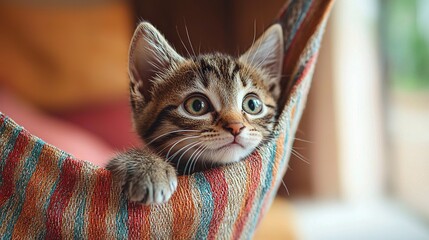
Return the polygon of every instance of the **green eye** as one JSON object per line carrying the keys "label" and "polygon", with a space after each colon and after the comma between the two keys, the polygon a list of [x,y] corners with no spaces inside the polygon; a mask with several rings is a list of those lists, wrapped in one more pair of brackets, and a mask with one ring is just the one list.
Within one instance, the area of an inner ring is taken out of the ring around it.
{"label": "green eye", "polygon": [[209,104],[206,98],[201,96],[192,96],[185,101],[184,106],[186,111],[192,115],[199,116],[206,114],[209,110]]}
{"label": "green eye", "polygon": [[259,114],[262,110],[262,103],[260,99],[255,95],[251,94],[251,95],[246,96],[243,102],[243,104],[242,106],[244,111],[250,114],[254,115]]}

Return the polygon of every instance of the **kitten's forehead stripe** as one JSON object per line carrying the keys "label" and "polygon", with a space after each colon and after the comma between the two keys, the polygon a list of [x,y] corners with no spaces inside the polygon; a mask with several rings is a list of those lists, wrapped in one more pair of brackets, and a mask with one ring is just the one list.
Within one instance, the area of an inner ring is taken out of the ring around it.
{"label": "kitten's forehead stripe", "polygon": [[248,83],[243,73],[243,75],[240,75],[240,72],[242,68],[241,67],[236,61],[235,64],[235,65],[233,69],[231,74],[231,78],[238,78],[241,82],[243,88],[247,87]]}

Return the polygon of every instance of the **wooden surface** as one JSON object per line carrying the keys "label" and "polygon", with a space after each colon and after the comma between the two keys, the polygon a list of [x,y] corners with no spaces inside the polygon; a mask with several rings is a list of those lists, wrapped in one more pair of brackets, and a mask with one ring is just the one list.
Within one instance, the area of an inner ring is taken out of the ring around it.
{"label": "wooden surface", "polygon": [[291,204],[285,199],[281,197],[277,197],[274,201],[270,209],[256,231],[254,238],[256,240],[272,240],[281,239],[283,240],[296,239],[296,233],[294,213]]}

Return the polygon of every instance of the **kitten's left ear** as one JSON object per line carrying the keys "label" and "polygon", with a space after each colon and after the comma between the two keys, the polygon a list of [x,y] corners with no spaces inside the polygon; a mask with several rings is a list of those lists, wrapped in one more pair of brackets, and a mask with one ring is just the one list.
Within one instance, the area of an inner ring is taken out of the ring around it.
{"label": "kitten's left ear", "polygon": [[275,24],[264,32],[262,36],[251,46],[249,50],[240,57],[240,61],[247,63],[253,66],[262,68],[265,72],[269,74],[269,79],[267,83],[266,83],[275,99],[278,100],[280,93],[280,83],[282,71],[283,61],[283,34],[282,29],[280,24]]}

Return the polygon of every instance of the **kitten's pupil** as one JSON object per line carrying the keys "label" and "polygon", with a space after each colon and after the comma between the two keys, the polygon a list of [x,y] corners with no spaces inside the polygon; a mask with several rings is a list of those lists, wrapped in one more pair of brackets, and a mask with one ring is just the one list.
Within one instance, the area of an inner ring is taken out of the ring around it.
{"label": "kitten's pupil", "polygon": [[202,108],[203,110],[204,104],[204,103],[198,99],[195,99],[192,104],[192,107],[195,112],[200,112],[201,110]]}
{"label": "kitten's pupil", "polygon": [[255,106],[255,102],[252,98],[252,100],[249,100],[248,105],[251,110],[254,111],[256,107]]}

